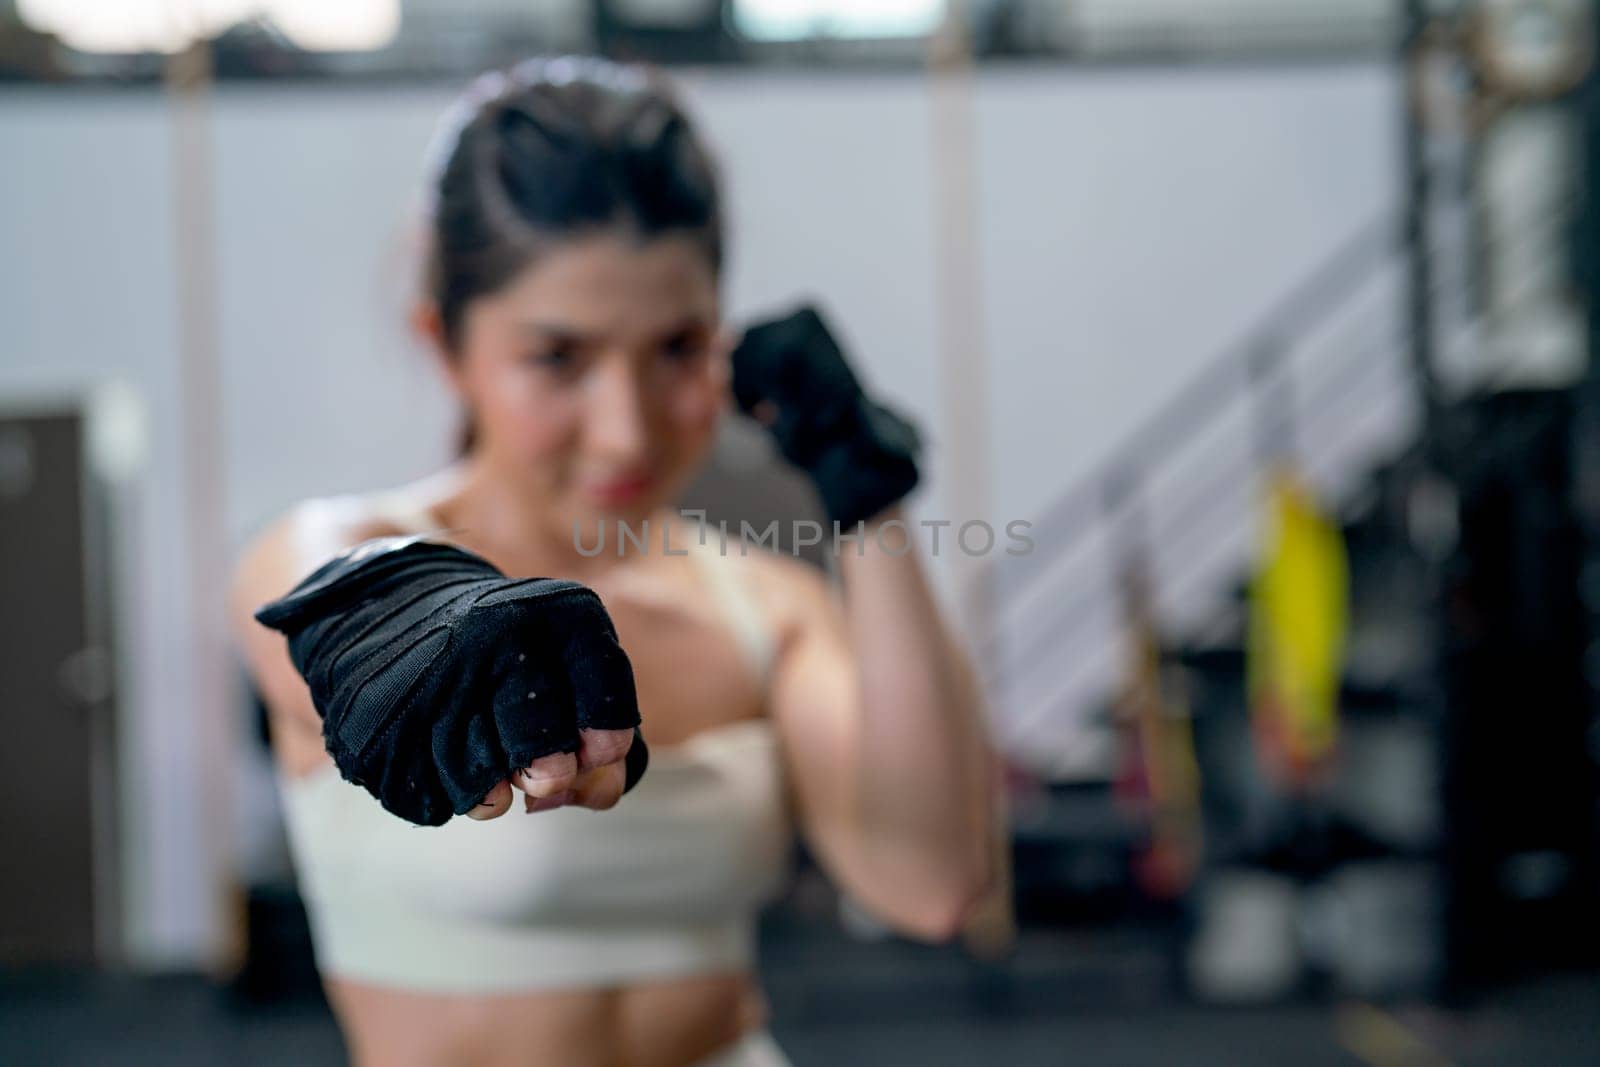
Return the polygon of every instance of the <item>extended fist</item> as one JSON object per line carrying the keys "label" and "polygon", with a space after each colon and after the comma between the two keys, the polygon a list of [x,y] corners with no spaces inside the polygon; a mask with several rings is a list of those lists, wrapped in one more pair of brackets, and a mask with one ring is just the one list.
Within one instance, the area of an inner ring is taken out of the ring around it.
{"label": "extended fist", "polygon": [[321,717],[327,749],[345,778],[368,789],[389,811],[417,824],[440,825],[452,816],[509,806],[508,780],[548,806],[573,800],[585,774],[591,790],[601,769],[620,763],[626,790],[643,774],[646,760],[632,670],[598,595],[577,582],[553,579],[508,579],[488,561],[459,548],[413,536],[364,541],[321,566],[287,595],[257,610],[256,620],[288,635],[291,660],[306,682]]}

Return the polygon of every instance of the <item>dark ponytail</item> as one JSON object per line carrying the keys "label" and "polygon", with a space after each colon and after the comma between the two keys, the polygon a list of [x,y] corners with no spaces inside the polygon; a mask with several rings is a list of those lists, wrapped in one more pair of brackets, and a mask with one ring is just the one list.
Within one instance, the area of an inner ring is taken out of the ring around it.
{"label": "dark ponytail", "polygon": [[[425,288],[437,307],[446,348],[458,349],[466,306],[474,299],[496,291],[532,263],[542,250],[559,241],[618,226],[641,241],[671,233],[689,236],[701,247],[714,271],[721,272],[723,233],[717,175],[712,161],[666,84],[640,68],[595,58],[567,57],[529,60],[505,72],[493,72],[477,78],[451,112],[435,146]],[[470,415],[459,439],[463,455],[477,442]]]}

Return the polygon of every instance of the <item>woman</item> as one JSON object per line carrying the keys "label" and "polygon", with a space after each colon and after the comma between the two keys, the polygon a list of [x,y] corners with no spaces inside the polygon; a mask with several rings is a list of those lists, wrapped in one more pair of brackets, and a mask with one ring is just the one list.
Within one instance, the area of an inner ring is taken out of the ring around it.
{"label": "woman", "polygon": [[[839,886],[889,926],[921,940],[953,937],[988,881],[992,817],[989,761],[972,673],[939,616],[916,553],[896,540],[894,500],[863,517],[866,537],[841,549],[842,598],[811,567],[769,552],[724,550],[669,507],[705,457],[733,387],[759,383],[759,366],[730,382],[735,339],[720,321],[721,225],[713,166],[670,95],[636,69],[574,58],[532,62],[475,84],[440,147],[427,291],[414,316],[470,417],[460,461],[411,487],[299,505],[252,543],[239,565],[232,597],[238,638],[270,711],[292,843],[326,986],[356,1062],[366,1064],[753,1065],[785,1062],[767,1035],[750,953],[754,911],[779,888],[795,827]],[[492,789],[468,818],[421,830],[393,817],[330,765],[318,711],[281,638],[250,616],[337,553],[372,538],[423,533],[483,557],[506,575],[570,578],[599,594],[633,670],[650,767],[623,798],[623,731],[588,731],[579,752],[546,755]],[[807,386],[854,387],[837,352],[808,371]],[[619,525],[646,528],[650,538],[617,551]],[[750,406],[780,423],[795,421],[755,394]],[[838,469],[822,496],[842,501]]]}

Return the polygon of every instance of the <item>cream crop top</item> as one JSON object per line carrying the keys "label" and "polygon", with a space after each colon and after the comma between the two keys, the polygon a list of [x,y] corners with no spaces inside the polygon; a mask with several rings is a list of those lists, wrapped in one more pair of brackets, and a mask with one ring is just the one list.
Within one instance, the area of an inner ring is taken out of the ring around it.
{"label": "cream crop top", "polygon": [[[528,816],[517,805],[506,816],[481,822],[459,817],[438,828],[416,827],[388,813],[364,790],[343,780],[331,764],[299,778],[280,777],[288,837],[309,919],[318,967],[326,975],[419,990],[472,993],[616,985],[636,980],[747,969],[753,965],[755,911],[779,892],[788,874],[793,835],[774,729],[764,717],[702,730],[676,746],[651,746],[648,773],[608,812],[566,807]],[[758,676],[765,679],[774,645],[754,602],[713,546],[699,547],[691,538],[690,553]],[[410,532],[427,533],[433,524],[423,515],[394,516]]]}

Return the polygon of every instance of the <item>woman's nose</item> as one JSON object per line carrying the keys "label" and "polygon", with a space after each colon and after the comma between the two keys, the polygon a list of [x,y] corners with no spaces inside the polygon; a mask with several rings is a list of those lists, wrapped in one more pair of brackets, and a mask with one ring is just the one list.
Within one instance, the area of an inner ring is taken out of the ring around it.
{"label": "woman's nose", "polygon": [[585,439],[591,451],[619,463],[634,463],[645,454],[648,442],[648,426],[644,407],[645,392],[629,360],[612,357],[596,368],[585,414]]}

